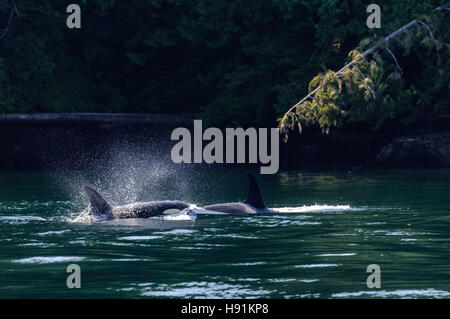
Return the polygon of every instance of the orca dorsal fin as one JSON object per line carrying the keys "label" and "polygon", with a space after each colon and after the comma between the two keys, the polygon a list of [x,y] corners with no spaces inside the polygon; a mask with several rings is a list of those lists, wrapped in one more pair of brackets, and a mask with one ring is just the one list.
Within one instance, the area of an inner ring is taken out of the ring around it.
{"label": "orca dorsal fin", "polygon": [[248,172],[249,185],[249,189],[247,198],[244,202],[256,208],[260,208],[261,209],[266,207],[263,201],[262,195],[257,181],[255,177],[252,173]]}
{"label": "orca dorsal fin", "polygon": [[91,210],[90,213],[94,215],[104,214],[105,215],[110,215],[112,210],[111,206],[106,202],[100,194],[93,189],[85,185],[84,190],[89,198],[91,206]]}

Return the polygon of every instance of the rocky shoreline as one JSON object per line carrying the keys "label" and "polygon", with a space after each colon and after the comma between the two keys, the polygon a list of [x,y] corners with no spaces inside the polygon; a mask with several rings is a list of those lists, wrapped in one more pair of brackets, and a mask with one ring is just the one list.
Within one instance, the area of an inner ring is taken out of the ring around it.
{"label": "rocky shoreline", "polygon": [[376,157],[376,163],[383,166],[394,167],[428,168],[437,168],[450,167],[450,132],[445,133],[431,134],[395,138],[392,142],[385,146]]}
{"label": "rocky shoreline", "polygon": [[323,135],[319,132],[311,132],[300,135],[294,135],[293,139],[281,144],[281,166],[285,168],[300,168],[307,167],[316,168],[341,167],[350,169],[357,168],[428,169],[445,168],[450,167],[450,131],[416,134],[409,134],[406,129],[405,132],[390,132],[386,134],[377,134],[365,131],[353,132],[334,131],[327,135]]}
{"label": "rocky shoreline", "polygon": [[[61,168],[87,168],[107,162],[116,154],[122,152],[133,152],[133,156],[144,159],[152,157],[171,164],[170,151],[174,143],[170,138],[172,130],[181,126],[189,128],[193,122],[192,115],[142,114],[115,114],[72,113],[68,114],[0,114],[0,170],[44,170]],[[450,167],[450,131],[416,134],[407,134],[409,131],[395,132],[387,130],[388,134],[376,134],[372,131],[355,130],[343,131],[334,130],[327,135],[312,130],[301,134],[292,134],[287,143],[280,142],[280,169],[294,169],[317,168],[325,169],[340,168],[348,169],[381,167],[386,168],[441,168]]]}

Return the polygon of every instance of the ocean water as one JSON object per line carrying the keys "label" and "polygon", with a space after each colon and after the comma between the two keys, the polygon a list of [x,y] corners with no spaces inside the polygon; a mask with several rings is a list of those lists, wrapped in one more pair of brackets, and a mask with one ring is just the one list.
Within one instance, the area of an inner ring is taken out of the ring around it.
{"label": "ocean water", "polygon": [[[266,204],[277,212],[272,214],[235,216],[199,213],[195,222],[183,220],[149,221],[142,223],[100,223],[93,225],[75,224],[71,222],[89,203],[81,190],[83,185],[90,185],[98,189],[112,205],[159,199],[180,199],[199,206],[221,202],[243,201],[246,197],[247,181],[245,171],[213,169],[196,172],[158,169],[149,174],[139,170],[91,175],[83,172],[62,171],[51,173],[0,173],[0,298],[281,298],[450,298],[450,170],[391,171],[377,170],[337,171],[282,171],[275,175],[258,176]],[[81,270],[81,288],[69,289],[66,284],[69,264],[77,264]],[[372,264],[379,265],[381,288],[367,288],[367,267]]]}

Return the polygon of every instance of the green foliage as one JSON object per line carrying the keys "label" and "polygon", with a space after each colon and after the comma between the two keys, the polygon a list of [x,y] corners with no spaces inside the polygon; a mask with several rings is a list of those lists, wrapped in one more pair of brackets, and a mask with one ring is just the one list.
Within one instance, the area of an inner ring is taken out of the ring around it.
{"label": "green foliage", "polygon": [[[341,66],[348,52],[356,47],[361,39],[368,38],[368,44],[445,2],[438,0],[379,1],[383,11],[382,29],[369,30],[366,26],[366,7],[371,1],[303,0],[81,0],[0,0],[0,35],[7,24],[13,2],[17,7],[20,17],[14,17],[4,37],[0,39],[0,113],[21,112],[133,112],[194,113],[214,125],[273,125],[276,118],[308,92],[308,81],[323,69],[336,70]],[[449,60],[445,53],[447,40],[440,43],[441,65],[425,63],[437,52],[425,35],[427,31],[422,28],[423,35],[410,35],[424,40],[420,50],[392,48],[402,63],[425,66],[414,72],[403,65],[404,73],[399,79],[386,51],[380,60],[372,56],[376,70],[361,62],[362,77],[353,69],[337,78],[328,73],[315,78],[311,85],[327,84],[320,90],[320,102],[304,114],[298,113],[313,125],[315,120],[324,128],[362,120],[376,127],[390,119],[413,121],[418,106],[423,109],[438,103],[443,87],[448,84],[446,66]],[[69,30],[66,26],[66,6],[71,3],[80,3],[82,11],[82,30]],[[446,39],[441,27],[433,30],[439,38]],[[382,74],[381,80],[374,75],[378,72]],[[378,103],[382,103],[383,109],[375,107]],[[403,39],[411,44],[415,39]]]}
{"label": "green foliage", "polygon": [[[358,50],[350,51],[346,67],[338,72],[328,71],[316,75],[309,83],[310,95],[295,107],[293,114],[287,114],[281,121],[281,127],[285,133],[296,125],[302,130],[303,126],[318,125],[324,133],[328,133],[331,127],[339,127],[346,124],[355,123],[376,129],[388,122],[395,122],[399,124],[409,124],[428,116],[437,106],[448,107],[449,96],[448,84],[448,75],[450,71],[450,46],[447,44],[450,38],[450,31],[442,26],[448,25],[448,16],[436,16],[432,18],[421,20],[412,28],[391,41],[379,45],[377,50],[365,56]],[[361,41],[360,48],[366,48],[376,44],[366,40]]]}

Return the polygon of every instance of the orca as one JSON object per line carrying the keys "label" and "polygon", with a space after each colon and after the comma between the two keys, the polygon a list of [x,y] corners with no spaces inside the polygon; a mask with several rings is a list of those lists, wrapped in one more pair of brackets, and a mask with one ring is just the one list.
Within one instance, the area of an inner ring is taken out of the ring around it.
{"label": "orca", "polygon": [[201,207],[206,210],[216,212],[230,214],[250,214],[269,213],[273,213],[274,211],[266,207],[263,200],[259,185],[255,177],[252,173],[248,172],[249,188],[247,199],[243,202],[232,203],[228,203],[214,204]]}
{"label": "orca", "polygon": [[194,214],[191,209],[189,204],[181,201],[174,200],[143,202],[138,202],[126,205],[113,207],[110,206],[97,191],[85,185],[84,190],[87,195],[88,195],[90,202],[89,208],[80,214],[74,221],[75,222],[87,223],[104,221],[122,219],[127,219],[146,218],[179,214],[187,214],[192,215]]}

